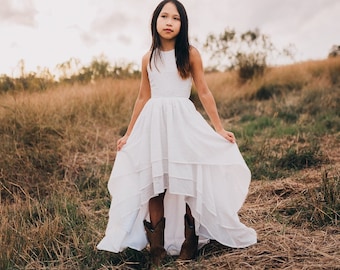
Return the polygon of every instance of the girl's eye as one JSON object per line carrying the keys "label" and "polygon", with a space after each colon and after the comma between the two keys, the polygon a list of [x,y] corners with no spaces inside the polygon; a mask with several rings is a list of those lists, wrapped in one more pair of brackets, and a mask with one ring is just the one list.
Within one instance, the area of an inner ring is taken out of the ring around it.
{"label": "girl's eye", "polygon": [[178,17],[173,18],[176,20],[180,20],[180,18]]}
{"label": "girl's eye", "polygon": [[164,15],[161,15],[161,18],[166,18],[168,16]]}

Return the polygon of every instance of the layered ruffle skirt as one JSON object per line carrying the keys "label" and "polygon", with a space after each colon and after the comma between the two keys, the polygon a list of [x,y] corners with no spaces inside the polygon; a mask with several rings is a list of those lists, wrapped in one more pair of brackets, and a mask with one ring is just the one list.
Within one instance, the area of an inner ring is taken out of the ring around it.
{"label": "layered ruffle skirt", "polygon": [[196,224],[196,233],[199,237],[201,244],[213,239],[229,247],[242,248],[256,243],[256,233],[253,229],[246,226],[239,220],[238,212],[246,199],[251,178],[251,174],[240,152],[236,143],[231,143],[214,131],[194,106],[188,98],[177,97],[171,98],[151,98],[144,107],[137,120],[126,145],[117,154],[108,184],[108,188],[112,199],[105,236],[98,245],[97,249],[115,252],[119,252],[128,247],[141,251],[148,244],[143,224],[144,219],[149,220],[148,203],[149,199],[165,191],[164,208],[166,221],[165,230],[165,248],[169,254],[178,255],[184,239],[184,224],[185,204],[189,205]]}

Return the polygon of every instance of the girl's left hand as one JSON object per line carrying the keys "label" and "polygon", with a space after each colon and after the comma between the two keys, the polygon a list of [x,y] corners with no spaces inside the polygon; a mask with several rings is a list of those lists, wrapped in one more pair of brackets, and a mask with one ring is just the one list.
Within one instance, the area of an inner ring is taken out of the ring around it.
{"label": "girl's left hand", "polygon": [[124,136],[120,138],[117,142],[117,151],[120,151],[124,145],[125,145],[127,141],[129,136],[128,135],[124,135]]}
{"label": "girl's left hand", "polygon": [[232,143],[235,143],[236,141],[235,137],[233,133],[225,130],[223,128],[223,130],[216,132],[219,134],[227,140]]}

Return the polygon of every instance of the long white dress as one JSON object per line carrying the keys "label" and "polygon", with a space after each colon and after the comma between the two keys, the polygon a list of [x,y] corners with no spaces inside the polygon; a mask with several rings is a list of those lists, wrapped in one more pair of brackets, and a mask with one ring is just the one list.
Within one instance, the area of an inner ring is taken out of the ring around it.
{"label": "long white dress", "polygon": [[236,143],[231,143],[215,132],[212,128],[195,108],[189,97],[192,85],[192,78],[182,80],[177,71],[174,50],[161,52],[161,57],[157,57],[157,66],[148,67],[148,75],[151,87],[151,99],[146,103],[137,120],[126,144],[117,154],[110,178],[108,183],[108,187],[112,200],[109,212],[109,218],[105,235],[98,245],[97,249],[115,252],[119,252],[128,247],[141,251],[148,244],[143,224],[144,219],[149,220],[148,203],[149,199],[165,191],[164,208],[166,221],[165,230],[165,248],[170,255],[178,255],[184,239],[184,224],[185,204],[188,203],[195,219],[196,233],[199,237],[200,243],[204,243],[207,239],[214,239],[228,247],[243,248],[256,243],[256,232],[239,221],[238,213],[247,195],[251,178],[251,174],[240,152]]}

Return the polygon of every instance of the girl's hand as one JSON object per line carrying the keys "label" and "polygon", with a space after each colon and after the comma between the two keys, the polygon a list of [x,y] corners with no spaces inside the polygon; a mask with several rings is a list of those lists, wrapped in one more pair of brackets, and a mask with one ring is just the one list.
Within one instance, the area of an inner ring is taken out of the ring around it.
{"label": "girl's hand", "polygon": [[225,130],[223,129],[217,132],[219,134],[227,140],[232,143],[235,143],[236,141],[235,137],[233,133]]}
{"label": "girl's hand", "polygon": [[127,141],[129,136],[127,135],[125,135],[117,141],[117,151],[120,151],[124,145],[125,145]]}

